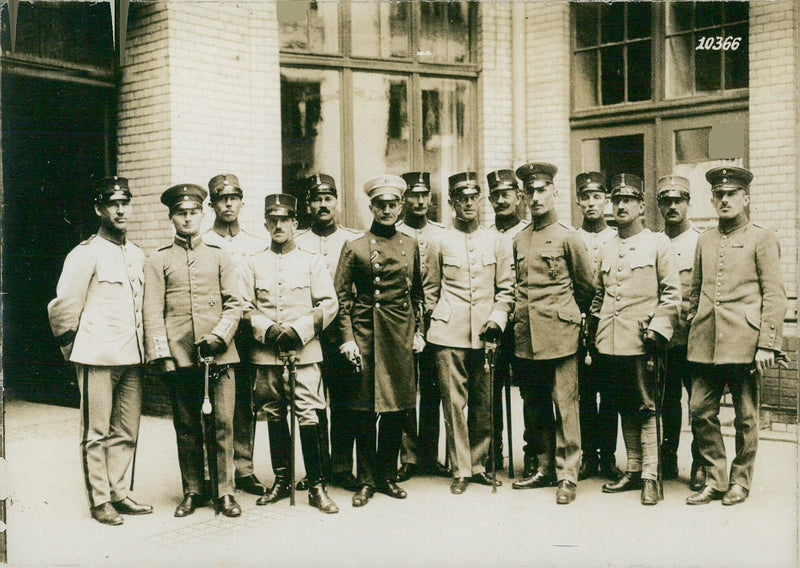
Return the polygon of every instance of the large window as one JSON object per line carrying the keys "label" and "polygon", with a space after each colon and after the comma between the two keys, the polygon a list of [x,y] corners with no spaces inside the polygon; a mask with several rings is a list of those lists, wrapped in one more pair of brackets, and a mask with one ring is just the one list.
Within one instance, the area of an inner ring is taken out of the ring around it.
{"label": "large window", "polygon": [[448,217],[446,200],[447,176],[475,167],[477,160],[476,80],[477,70],[474,45],[477,5],[470,2],[291,2],[278,2],[281,55],[281,82],[283,189],[303,198],[299,181],[315,170],[335,176],[340,194],[341,222],[359,228],[367,227],[371,218],[366,197],[361,190],[366,179],[385,173],[398,174],[412,170],[430,170],[434,206],[430,215],[437,220]]}
{"label": "large window", "polygon": [[749,79],[748,56],[749,7],[747,2],[729,1],[694,2],[668,1],[664,2],[576,2],[572,3],[573,109],[579,111],[629,103],[666,100],[697,96],[722,95],[734,90],[747,88]]}

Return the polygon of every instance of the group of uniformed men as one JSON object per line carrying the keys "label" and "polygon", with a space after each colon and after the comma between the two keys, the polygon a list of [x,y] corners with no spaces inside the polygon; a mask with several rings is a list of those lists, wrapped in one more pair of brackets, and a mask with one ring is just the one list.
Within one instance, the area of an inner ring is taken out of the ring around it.
{"label": "group of uniformed men", "polygon": [[[415,475],[448,476],[452,494],[462,494],[470,483],[501,486],[493,472],[503,464],[501,389],[514,380],[524,401],[524,469],[514,490],[556,486],[556,502],[567,505],[575,499],[578,480],[603,474],[606,493],[640,490],[644,506],[659,502],[659,464],[664,479],[677,478],[682,384],[689,394],[693,438],[689,504],[739,504],[748,497],[757,445],[760,378],[766,368],[782,363],[781,340],[786,301],[775,234],[748,221],[750,171],[724,166],[706,172],[720,223],[700,235],[688,223],[689,181],[673,174],[658,180],[656,192],[666,231],[658,234],[643,227],[644,184],[635,174],[617,174],[609,185],[599,172],[584,172],[576,177],[576,196],[584,221],[577,231],[557,218],[554,165],[534,161],[515,170],[492,171],[486,178],[496,223],[488,229],[478,224],[482,189],[474,172],[449,177],[449,203],[455,215],[450,227],[428,220],[431,186],[428,172],[376,176],[364,184],[374,221],[361,233],[336,224],[338,194],[334,178],[321,173],[308,177],[305,189],[312,226],[297,233],[297,200],[290,194],[269,194],[265,200],[266,242],[242,230],[238,220],[244,194],[235,175],[218,174],[207,187],[180,183],[161,194],[175,230],[174,240],[146,258],[126,237],[132,195],[125,177],[101,179],[94,204],[100,231],[70,252],[49,310],[52,329],[66,358],[76,366],[81,395],[81,458],[92,517],[103,524],[123,524],[122,514],[147,514],[153,510],[129,497],[125,480],[137,443],[144,365],[168,383],[184,494],[174,516],[182,518],[213,499],[215,510],[233,518],[242,514],[234,489],[258,495],[257,505],[275,503],[292,493],[293,437],[288,414],[296,415],[306,476],[297,486],[308,491],[309,504],[328,514],[339,510],[325,489],[328,483],[354,491],[352,506],[365,506],[376,491],[401,500],[407,493],[397,484]],[[252,471],[256,408],[266,413],[274,483],[268,490]],[[718,415],[725,386],[733,396],[737,447],[729,475]],[[614,461],[619,414],[627,456],[624,474]],[[201,235],[202,206],[208,194],[216,217],[212,229]],[[440,404],[445,423],[447,467],[438,461]],[[616,229],[608,226],[604,212],[610,196]],[[531,222],[519,218],[522,199],[530,212]]]}

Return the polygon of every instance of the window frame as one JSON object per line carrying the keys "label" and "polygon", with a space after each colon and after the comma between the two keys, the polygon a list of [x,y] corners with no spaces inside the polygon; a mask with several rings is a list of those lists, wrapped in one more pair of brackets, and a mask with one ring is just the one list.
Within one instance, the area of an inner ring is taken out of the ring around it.
{"label": "window frame", "polygon": [[[409,98],[409,120],[412,130],[409,171],[421,170],[423,160],[422,137],[422,114],[421,77],[439,77],[465,80],[473,83],[475,96],[472,102],[474,115],[478,117],[478,81],[480,73],[477,45],[480,2],[471,2],[469,14],[469,63],[427,63],[412,48],[419,43],[421,24],[421,10],[418,2],[410,3],[410,26],[408,37],[410,57],[386,59],[351,55],[351,21],[350,2],[342,2],[339,6],[339,54],[319,54],[284,51],[279,51],[279,67],[335,70],[340,73],[341,179],[337,179],[341,216],[340,221],[347,226],[356,226],[359,222],[355,210],[355,172],[353,111],[353,72],[373,72],[402,75],[408,78]],[[473,146],[474,164],[478,163],[480,141],[476,132]],[[446,188],[442,188],[443,199]]]}
{"label": "window frame", "polygon": [[[621,120],[651,120],[657,117],[674,117],[690,113],[703,113],[726,112],[732,110],[747,110],[749,98],[749,87],[704,93],[695,93],[689,96],[671,99],[666,99],[666,71],[664,67],[655,65],[657,61],[665,61],[667,33],[666,26],[666,2],[654,2],[652,6],[652,30],[651,37],[652,45],[651,68],[653,98],[649,101],[617,103],[610,105],[581,109],[575,108],[571,92],[570,99],[570,125],[573,129],[617,123]],[[570,52],[571,58],[575,51],[576,41],[575,37],[576,21],[575,11],[572,6],[573,1],[570,6]],[[570,75],[573,85],[576,80],[574,62],[571,66]]]}

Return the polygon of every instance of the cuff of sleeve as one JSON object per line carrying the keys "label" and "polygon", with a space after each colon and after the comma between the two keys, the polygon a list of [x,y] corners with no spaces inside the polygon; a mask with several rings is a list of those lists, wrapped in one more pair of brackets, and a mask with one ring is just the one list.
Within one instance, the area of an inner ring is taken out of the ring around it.
{"label": "cuff of sleeve", "polygon": [[311,314],[298,319],[289,326],[296,331],[304,346],[315,337],[314,326],[314,318]]}
{"label": "cuff of sleeve", "polygon": [[758,341],[757,348],[768,349],[775,351],[779,351],[782,346],[782,330],[777,329],[780,327],[773,323],[762,321]]}
{"label": "cuff of sleeve", "polygon": [[254,339],[260,342],[263,342],[266,332],[275,322],[269,318],[262,314],[255,314],[249,317]]}
{"label": "cuff of sleeve", "polygon": [[147,358],[148,362],[164,358],[172,358],[166,334],[162,335],[159,335],[152,337],[149,353]]}
{"label": "cuff of sleeve", "polygon": [[508,313],[504,311],[498,310],[494,310],[490,315],[488,319],[494,322],[499,326],[501,330],[505,330],[508,320]]}
{"label": "cuff of sleeve", "polygon": [[226,344],[231,341],[238,325],[238,320],[235,322],[227,318],[221,320],[214,328],[211,333],[221,338]]}
{"label": "cuff of sleeve", "polygon": [[649,324],[648,329],[657,333],[663,337],[668,341],[671,340],[674,330],[671,322],[668,317],[654,317]]}

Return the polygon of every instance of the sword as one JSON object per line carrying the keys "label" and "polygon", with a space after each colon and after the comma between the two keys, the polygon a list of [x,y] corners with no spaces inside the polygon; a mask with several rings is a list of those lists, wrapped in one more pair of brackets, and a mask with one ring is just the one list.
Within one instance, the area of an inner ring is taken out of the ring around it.
{"label": "sword", "polygon": [[[490,424],[494,425],[494,388],[495,360],[497,344],[493,342],[486,341],[484,344],[484,370],[488,373],[489,377],[490,407]],[[494,458],[494,432],[490,438],[490,447],[489,451],[492,474],[492,493],[497,493],[496,480],[496,462]]]}
{"label": "sword", "polygon": [[296,470],[296,463],[295,450],[296,440],[295,407],[296,381],[297,376],[296,367],[297,358],[296,351],[292,351],[281,352],[280,356],[284,363],[284,375],[289,381],[290,428],[290,460],[289,464],[290,486],[290,506],[294,506],[296,501],[296,488],[295,484]]}
{"label": "sword", "polygon": [[214,505],[215,515],[219,514],[218,503],[219,499],[218,468],[216,447],[216,430],[215,419],[209,393],[210,373],[210,368],[215,362],[215,358],[212,356],[203,357],[200,347],[198,347],[198,359],[204,368],[204,396],[201,408],[201,422],[203,430],[205,443],[206,455]]}

